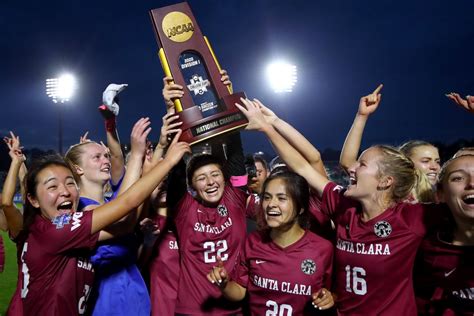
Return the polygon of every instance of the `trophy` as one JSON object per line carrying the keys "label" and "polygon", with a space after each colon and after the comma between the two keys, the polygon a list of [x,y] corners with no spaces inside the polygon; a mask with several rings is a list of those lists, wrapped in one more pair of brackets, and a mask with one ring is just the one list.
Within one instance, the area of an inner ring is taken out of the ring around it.
{"label": "trophy", "polygon": [[245,96],[244,92],[233,93],[230,87],[225,86],[221,81],[220,66],[211,47],[207,38],[203,36],[188,4],[184,2],[173,5],[151,10],[150,15],[159,47],[159,56],[162,67],[166,76],[172,77],[174,82],[184,87],[184,94],[182,98],[174,100],[175,109],[180,121],[184,122],[181,127],[183,131],[180,140],[193,144],[197,143],[227,132],[243,128],[249,123],[246,118],[234,104],[240,102],[240,98]]}

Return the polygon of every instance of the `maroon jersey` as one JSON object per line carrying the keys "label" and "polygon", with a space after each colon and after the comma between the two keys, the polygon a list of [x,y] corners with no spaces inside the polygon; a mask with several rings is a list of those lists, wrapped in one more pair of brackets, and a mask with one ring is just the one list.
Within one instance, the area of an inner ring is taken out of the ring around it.
{"label": "maroon jersey", "polygon": [[232,279],[248,290],[250,302],[250,308],[252,315],[310,315],[316,312],[312,304],[312,295],[324,287],[330,289],[333,253],[333,246],[329,241],[310,232],[306,231],[302,238],[290,246],[283,248],[274,243],[266,234],[259,232],[252,233],[247,239],[243,253],[238,267],[232,275]]}
{"label": "maroon jersey", "polygon": [[442,234],[439,231],[423,241],[420,249],[415,268],[414,278],[419,314],[422,315],[474,315],[474,246],[457,246],[443,240],[453,240],[446,234]]}
{"label": "maroon jersey", "polygon": [[310,219],[310,230],[314,233],[327,239],[333,241],[335,240],[335,231],[333,228],[331,219],[325,214],[321,212],[321,199],[315,194],[311,194],[309,200],[309,213],[311,214]]}
{"label": "maroon jersey", "polygon": [[[232,271],[236,265],[237,259],[245,241],[246,229],[246,203],[247,195],[238,189],[226,185],[223,195],[217,207],[206,207],[201,204],[188,193],[182,199],[177,206],[176,225],[178,234],[180,257],[180,273],[176,313],[180,314],[225,315],[238,312],[240,307],[238,303],[231,302],[224,299],[219,289],[208,281],[206,276],[217,263],[217,256],[221,257],[225,267],[228,271]],[[251,208],[247,212],[253,211],[253,202],[250,202]]]}
{"label": "maroon jersey", "polygon": [[21,257],[22,264],[21,271],[22,282],[21,295],[25,315],[79,315],[85,312],[87,299],[93,282],[93,270],[87,256],[82,257],[81,254],[86,254],[96,245],[99,233],[91,235],[92,212],[75,212],[77,213],[60,215],[51,221],[37,215],[34,222],[31,226],[29,234],[23,246]]}
{"label": "maroon jersey", "polygon": [[412,273],[416,252],[426,232],[424,217],[427,212],[436,217],[435,209],[429,209],[427,205],[399,203],[387,209],[380,215],[366,222],[362,221],[360,207],[356,201],[344,197],[342,187],[330,182],[324,189],[322,200],[322,211],[332,216],[335,222],[337,235],[335,257],[335,291],[338,296],[337,306],[340,314],[351,315],[416,315],[416,308],[412,278]]}
{"label": "maroon jersey", "polygon": [[175,313],[175,308],[177,296],[179,276],[179,253],[177,240],[175,231],[167,229],[166,221],[167,217],[159,216],[158,224],[160,228],[163,232],[155,244],[155,250],[156,254],[150,263],[150,292],[152,311],[152,315],[157,316],[173,316]]}

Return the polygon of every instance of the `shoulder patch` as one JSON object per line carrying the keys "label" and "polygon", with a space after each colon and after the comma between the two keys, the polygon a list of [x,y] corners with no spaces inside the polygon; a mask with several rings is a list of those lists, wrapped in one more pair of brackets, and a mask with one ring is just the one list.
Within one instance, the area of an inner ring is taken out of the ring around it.
{"label": "shoulder patch", "polygon": [[51,220],[52,224],[56,226],[56,229],[61,229],[70,222],[72,216],[69,214],[64,214],[57,216]]}

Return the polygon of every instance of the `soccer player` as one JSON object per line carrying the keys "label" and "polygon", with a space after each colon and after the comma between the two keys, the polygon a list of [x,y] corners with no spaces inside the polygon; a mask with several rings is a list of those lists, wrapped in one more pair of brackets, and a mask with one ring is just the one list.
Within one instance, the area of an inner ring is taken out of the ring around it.
{"label": "soccer player", "polygon": [[[407,198],[413,202],[434,202],[435,198],[434,191],[440,167],[440,161],[438,149],[429,143],[421,141],[411,141],[404,144],[399,148],[401,152],[411,159],[417,169],[420,170],[418,183],[411,195]],[[352,126],[347,136],[342,149],[340,159],[340,164],[347,172],[349,167],[356,163],[359,150],[365,125],[370,115],[376,111],[381,101],[382,96],[380,92],[383,86],[381,83],[371,94],[364,96],[360,99],[358,111],[356,115]]]}
{"label": "soccer player", "polygon": [[433,190],[435,190],[441,166],[440,165],[440,158],[438,148],[431,144],[425,141],[417,140],[413,140],[406,142],[399,147],[400,151],[412,160],[416,168],[420,169],[427,177],[431,185]]}
{"label": "soccer player", "polygon": [[[254,217],[255,200],[253,195],[249,196],[241,190],[230,185],[223,171],[223,165],[217,157],[205,154],[192,157],[186,168],[187,181],[193,192],[186,192],[173,209],[175,213],[175,221],[178,237],[180,256],[180,274],[175,314],[182,315],[226,315],[240,312],[240,304],[230,302],[224,298],[218,289],[208,282],[206,276],[209,270],[217,264],[217,256],[221,257],[224,265],[228,271],[232,271],[236,264],[238,256],[245,240],[246,227],[245,222],[247,217]],[[177,187],[172,184],[168,187],[168,192],[177,195]],[[171,174],[168,181],[179,180],[177,176]],[[174,204],[168,195],[168,203]],[[234,150],[229,145],[229,154]]]}
{"label": "soccer player", "polygon": [[[472,267],[474,263],[474,156],[470,150],[456,152],[454,156],[443,165],[440,173],[437,193],[440,201],[450,209],[452,216],[441,227],[430,234],[422,243],[415,267],[414,279],[419,315],[472,315],[474,311],[474,276]],[[474,114],[474,98],[462,99],[458,94],[452,93],[447,96],[470,112]]]}
{"label": "soccer player", "polygon": [[254,232],[247,238],[240,262],[234,273],[229,275],[219,256],[217,266],[213,268],[207,277],[211,283],[217,285],[226,298],[235,301],[241,301],[248,291],[250,303],[250,308],[252,315],[310,315],[314,313],[314,307],[323,310],[331,307],[335,304],[330,291],[333,254],[333,247],[331,243],[307,230],[308,222],[309,187],[305,179],[293,172],[282,172],[270,176],[263,185],[262,200],[262,209],[258,215],[265,224],[261,231]]}
{"label": "soccer player", "polygon": [[403,203],[416,184],[418,171],[412,161],[395,148],[381,145],[371,147],[362,153],[357,162],[349,168],[351,181],[346,190],[332,182],[309,165],[307,161],[266,122],[258,101],[252,102],[243,98],[240,108],[249,120],[248,129],[259,130],[265,133],[276,149],[278,153],[291,169],[303,176],[322,198],[321,209],[335,221],[337,232],[337,238],[335,256],[335,284],[334,291],[337,296],[336,304],[340,315],[416,315],[416,304],[413,290],[412,273],[416,252],[427,230],[433,224],[425,222],[439,218],[436,208],[421,204]]}
{"label": "soccer player", "polygon": [[83,250],[95,247],[98,241],[112,238],[113,234],[102,230],[120,219],[140,205],[150,194],[185,153],[190,151],[188,144],[177,141],[180,135],[178,132],[165,159],[114,200],[99,206],[88,212],[77,212],[79,192],[71,170],[60,158],[50,158],[42,161],[33,166],[28,173],[26,181],[26,191],[28,198],[25,205],[25,214],[24,229],[27,235],[21,255],[22,264],[21,273],[23,282],[21,292],[25,315],[79,315],[86,311],[85,305],[92,286],[92,268]]}
{"label": "soccer player", "polygon": [[474,156],[469,154],[453,158],[445,163],[440,174],[438,192],[441,202],[451,209],[452,217],[445,224],[428,236],[423,242],[420,249],[414,274],[415,292],[417,297],[418,311],[420,315],[472,315],[474,311],[474,275],[473,271],[474,259]]}
{"label": "soccer player", "polygon": [[[26,174],[26,167],[24,163],[26,159],[23,153],[20,141],[20,137],[15,135],[13,132],[10,132],[10,137],[5,137],[4,140],[9,149],[9,155],[11,159],[11,162],[9,170],[3,186],[2,202],[3,208],[3,216],[5,216],[6,224],[5,222],[10,238],[16,243],[17,251],[17,263],[20,267],[20,253],[23,245],[20,234],[23,228],[23,216],[20,210],[14,205],[14,197],[17,185],[17,178],[19,178],[21,185],[20,185],[22,193],[24,192],[23,187],[23,181]],[[18,274],[17,287],[12,297],[7,311],[7,315],[14,316],[22,316],[23,312],[20,294],[21,286],[21,280]]]}
{"label": "soccer player", "polygon": [[[91,298],[91,306],[93,306],[93,315],[109,314],[122,315],[132,314],[137,315],[150,315],[150,302],[146,285],[136,265],[138,242],[132,232],[139,216],[140,210],[132,212],[125,218],[107,228],[107,231],[119,237],[100,244],[91,258],[96,274],[95,285]],[[104,193],[104,189],[111,179],[111,162],[108,150],[103,145],[89,141],[72,146],[66,154],[66,160],[75,172],[78,183],[81,188],[81,196],[78,210],[89,211],[94,209],[99,205],[109,202]],[[131,154],[127,164],[127,169],[123,178],[115,189],[117,194],[121,194],[141,176],[143,159],[146,149],[146,139],[151,130],[150,126],[151,122],[148,118],[142,118],[137,121],[132,130],[131,137]],[[140,301],[142,304],[129,304],[130,301]]]}

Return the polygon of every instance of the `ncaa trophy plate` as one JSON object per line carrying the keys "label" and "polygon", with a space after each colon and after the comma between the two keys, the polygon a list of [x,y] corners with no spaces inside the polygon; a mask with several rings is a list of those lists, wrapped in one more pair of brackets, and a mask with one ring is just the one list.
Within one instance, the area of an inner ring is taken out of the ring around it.
{"label": "ncaa trophy plate", "polygon": [[246,95],[242,92],[232,93],[231,89],[221,82],[220,66],[206,37],[202,35],[201,31],[188,4],[185,2],[151,10],[150,15],[159,47],[159,56],[161,64],[166,76],[172,77],[174,82],[183,86],[184,94],[182,98],[174,100],[176,112],[183,123],[181,127],[183,131],[180,140],[193,144],[224,133],[245,127],[248,122],[245,117],[234,104]]}

